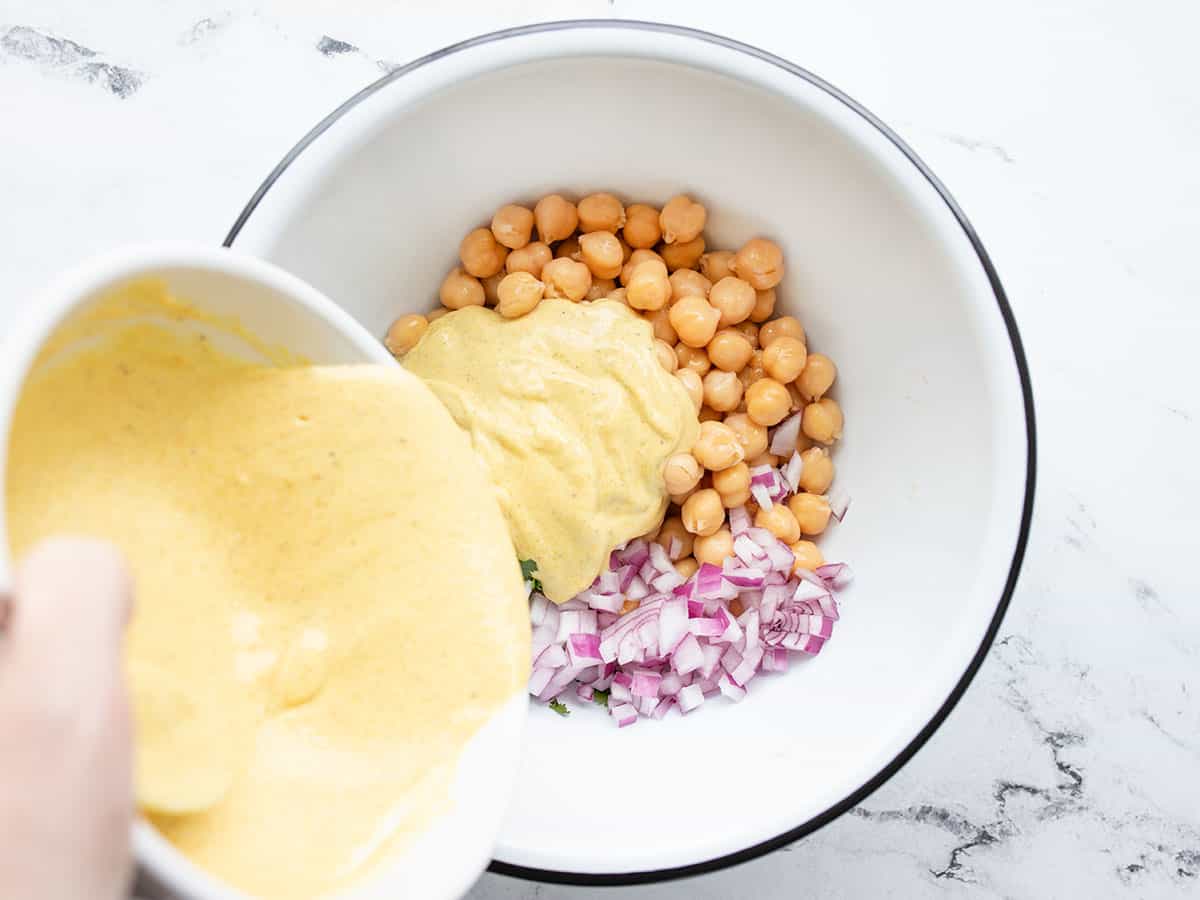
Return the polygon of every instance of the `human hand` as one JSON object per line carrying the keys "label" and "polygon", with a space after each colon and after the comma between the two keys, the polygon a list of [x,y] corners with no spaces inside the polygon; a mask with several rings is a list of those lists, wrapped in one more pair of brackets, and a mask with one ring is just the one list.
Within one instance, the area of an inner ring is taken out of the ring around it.
{"label": "human hand", "polygon": [[131,714],[123,673],[123,637],[131,606],[131,581],[118,552],[108,544],[86,539],[56,538],[36,546],[17,571],[6,626],[0,632],[0,833],[0,896],[54,900],[115,900],[126,896],[130,875],[129,835],[133,814]]}

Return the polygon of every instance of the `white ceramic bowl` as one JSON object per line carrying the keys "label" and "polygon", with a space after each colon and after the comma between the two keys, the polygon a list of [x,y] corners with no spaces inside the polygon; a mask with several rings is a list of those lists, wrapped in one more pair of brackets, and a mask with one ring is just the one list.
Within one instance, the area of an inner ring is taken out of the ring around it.
{"label": "white ceramic bowl", "polygon": [[527,877],[593,883],[635,882],[701,871],[752,857],[810,832],[860,801],[898,769],[933,732],[965,690],[995,634],[1018,574],[1033,504],[1034,434],[1030,386],[1015,323],[984,249],[944,188],[898,137],[858,105],[809,73],[756,49],[707,34],[643,23],[592,21],[534,26],[473,39],[407,65],[360,92],[314,128],[271,174],[238,219],[227,240],[309,279],[377,335],[399,313],[429,309],[463,235],[507,201],[531,201],[544,193],[613,190],[630,200],[661,201],[681,190],[699,197],[710,209],[709,245],[734,248],[752,235],[767,234],[784,245],[788,266],[779,308],[802,319],[812,345],[836,359],[847,435],[836,451],[839,481],[855,498],[849,517],[823,540],[826,557],[851,562],[858,573],[834,636],[821,655],[780,677],[760,677],[744,702],[709,701],[699,713],[619,730],[599,709],[580,709],[566,721],[540,706],[532,711],[515,801],[500,837],[494,869]]}
{"label": "white ceramic bowl", "polygon": [[[254,335],[320,363],[396,363],[376,339],[311,286],[265,262],[222,248],[181,244],[158,244],[128,248],[87,262],[57,279],[28,305],[19,327],[6,336],[0,367],[0,476],[4,470],[8,434],[21,388],[40,348],[56,329],[89,310],[108,293],[135,279],[163,279],[173,294],[210,313],[235,317]],[[449,900],[465,891],[487,863],[515,778],[527,705],[523,694],[506,703],[470,740],[458,762],[447,811],[431,822],[402,852],[345,896],[343,900],[370,900],[403,896]],[[150,895],[179,900],[234,900],[241,896],[192,865],[148,824],[140,820],[134,828],[133,849],[141,870],[140,884]],[[263,359],[248,345],[202,327],[229,352],[253,359]],[[0,503],[0,582],[7,583],[8,545],[4,508]],[[190,331],[197,326],[163,320],[162,324]]]}

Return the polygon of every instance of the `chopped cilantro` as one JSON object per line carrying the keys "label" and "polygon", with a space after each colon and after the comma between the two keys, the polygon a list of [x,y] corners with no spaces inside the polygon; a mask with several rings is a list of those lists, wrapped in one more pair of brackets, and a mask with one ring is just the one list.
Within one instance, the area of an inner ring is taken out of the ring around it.
{"label": "chopped cilantro", "polygon": [[543,593],[543,588],[542,584],[535,574],[538,569],[537,562],[531,559],[520,560],[520,565],[523,579],[530,584],[532,591]]}
{"label": "chopped cilantro", "polygon": [[610,691],[594,689],[592,695],[592,701],[599,706],[606,706],[608,702],[610,694]]}
{"label": "chopped cilantro", "polygon": [[549,703],[549,708],[561,716],[566,717],[570,715],[570,710],[564,703],[557,699],[552,699]]}

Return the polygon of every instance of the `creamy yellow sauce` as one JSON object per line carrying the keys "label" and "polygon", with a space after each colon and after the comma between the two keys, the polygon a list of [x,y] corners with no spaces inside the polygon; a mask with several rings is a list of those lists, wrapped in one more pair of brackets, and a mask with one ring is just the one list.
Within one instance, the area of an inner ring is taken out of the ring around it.
{"label": "creamy yellow sauce", "polygon": [[652,529],[661,519],[668,502],[662,474],[665,461],[675,452],[690,449],[698,434],[697,416],[682,384],[656,361],[651,325],[614,300],[580,304],[556,299],[543,301],[531,314],[510,320],[485,307],[467,307],[434,320],[417,346],[403,359],[405,367],[422,378],[470,435],[475,448],[487,463],[519,556],[536,561],[547,598],[562,603],[589,586],[603,567],[612,547]]}
{"label": "creamy yellow sauce", "polygon": [[[405,840],[445,807],[452,768],[464,743],[502,703],[524,688],[528,664],[528,617],[516,555],[484,469],[466,437],[434,396],[406,371],[381,367],[270,366],[247,363],[214,349],[213,341],[147,320],[114,329],[112,316],[95,315],[92,339],[74,353],[59,349],[41,360],[20,398],[9,448],[7,510],[11,551],[19,557],[38,538],[61,531],[111,538],[126,552],[138,593],[127,648],[137,724],[137,793],[143,813],[195,863],[245,892],[269,898],[309,897],[344,889],[403,846]],[[159,311],[180,319],[179,305]]]}

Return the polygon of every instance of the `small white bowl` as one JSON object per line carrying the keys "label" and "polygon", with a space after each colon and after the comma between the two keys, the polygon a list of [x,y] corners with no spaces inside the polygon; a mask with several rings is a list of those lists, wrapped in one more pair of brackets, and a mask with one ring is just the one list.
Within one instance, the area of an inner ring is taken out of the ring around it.
{"label": "small white bowl", "polygon": [[910,759],[961,697],[993,639],[1020,569],[1034,497],[1034,420],[1029,377],[1012,313],[981,243],[945,189],[907,146],[870,113],[816,77],[777,57],[724,38],[664,25],[606,20],[542,24],[472,39],[407,65],[366,88],[318,124],[285,158],[251,199],[227,239],[310,280],[377,335],[400,313],[428,310],[467,230],[487,223],[496,207],[558,190],[576,196],[599,189],[654,203],[685,190],[709,206],[711,246],[731,249],[758,233],[783,243],[788,266],[778,310],[800,317],[812,346],[836,360],[847,434],[836,450],[839,483],[855,497],[850,515],[822,541],[827,558],[850,561],[858,575],[832,639],[819,657],[757,680],[742,704],[712,699],[697,713],[619,730],[598,708],[580,708],[566,720],[541,707],[533,709],[516,797],[497,847],[495,870],[537,879],[595,884],[640,882],[703,871],[744,860],[808,834],[866,797]]}
{"label": "small white bowl", "polygon": [[[0,364],[0,474],[4,476],[9,432],[21,388],[41,347],[59,328],[123,285],[144,278],[162,279],[176,296],[209,313],[235,317],[248,331],[270,345],[281,345],[317,363],[396,363],[378,341],[321,293],[294,276],[266,262],[223,248],[185,244],[156,244],[127,248],[85,263],[58,278],[27,305],[20,326],[7,336]],[[518,765],[521,733],[528,708],[524,694],[518,694],[497,711],[464,748],[452,783],[449,809],[418,835],[403,851],[353,890],[343,894],[344,900],[381,900],[401,895],[448,900],[465,892],[486,865],[511,792]],[[136,822],[132,841],[143,884],[155,895],[162,893],[174,900],[234,900],[242,896],[194,866],[145,821]],[[9,567],[5,506],[0,503],[0,583]],[[261,359],[253,348],[219,336],[226,351]],[[163,320],[162,324],[189,330],[195,326]],[[322,815],[318,809],[304,814]]]}

